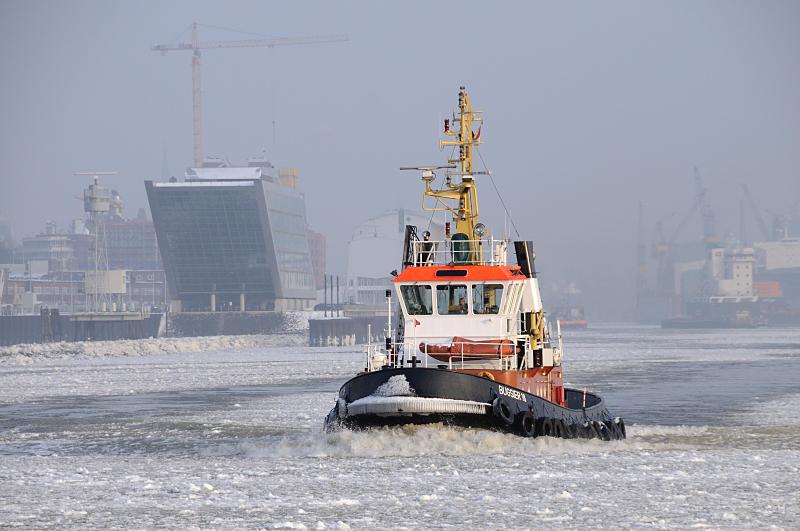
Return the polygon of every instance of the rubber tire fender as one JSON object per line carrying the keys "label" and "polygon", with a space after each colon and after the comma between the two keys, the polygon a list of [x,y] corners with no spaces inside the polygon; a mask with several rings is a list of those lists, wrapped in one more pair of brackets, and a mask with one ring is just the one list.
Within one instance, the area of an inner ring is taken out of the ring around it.
{"label": "rubber tire fender", "polygon": [[539,436],[553,436],[553,423],[552,419],[544,417],[537,420],[537,432]]}
{"label": "rubber tire fender", "polygon": [[610,436],[610,440],[619,440],[622,438],[621,433],[616,423],[612,420],[608,420],[603,422],[607,428],[609,436]]}
{"label": "rubber tire fender", "polygon": [[621,439],[625,439],[627,438],[625,425],[624,420],[622,417],[617,417],[613,420],[619,430],[621,434]]}
{"label": "rubber tire fender", "polygon": [[514,414],[511,408],[509,401],[497,396],[493,404],[493,412],[494,416],[507,426],[510,426],[514,424]]}
{"label": "rubber tire fender", "polygon": [[524,411],[518,415],[517,423],[520,434],[525,437],[534,438],[538,435],[536,428],[536,419],[530,411]]}
{"label": "rubber tire fender", "polygon": [[553,436],[559,438],[566,438],[566,432],[564,424],[561,419],[553,419]]}
{"label": "rubber tire fender", "polygon": [[606,425],[599,421],[593,421],[593,426],[598,439],[605,441],[609,441],[611,437],[608,429]]}

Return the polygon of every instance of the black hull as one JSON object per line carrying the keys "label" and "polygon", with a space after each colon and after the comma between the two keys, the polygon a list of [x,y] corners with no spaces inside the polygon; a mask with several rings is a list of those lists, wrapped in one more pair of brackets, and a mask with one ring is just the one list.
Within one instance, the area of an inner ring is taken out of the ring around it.
{"label": "black hull", "polygon": [[[398,368],[377,371],[359,375],[346,382],[340,389],[336,405],[327,416],[325,423],[326,430],[355,429],[412,424],[442,423],[456,426],[497,430],[529,437],[544,435],[565,438],[596,438],[604,440],[625,439],[625,426],[621,418],[614,419],[608,411],[602,398],[594,394],[572,389],[565,389],[566,408],[542,398],[482,377],[444,369],[424,368]],[[372,413],[361,410],[355,413],[351,411],[354,402],[374,396],[375,392],[393,376],[403,376],[413,390],[413,397],[424,399],[443,399],[460,402],[472,407],[476,405],[486,409],[481,413],[460,411],[442,412],[396,410]]]}

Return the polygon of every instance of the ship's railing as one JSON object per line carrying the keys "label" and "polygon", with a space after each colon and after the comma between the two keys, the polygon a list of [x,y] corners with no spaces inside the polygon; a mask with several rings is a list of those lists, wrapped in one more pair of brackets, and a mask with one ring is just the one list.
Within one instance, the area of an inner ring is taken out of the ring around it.
{"label": "ship's railing", "polygon": [[[500,339],[496,337],[473,336],[467,341],[454,341],[438,336],[407,336],[401,341],[390,341],[386,343],[369,343],[366,347],[366,361],[365,368],[367,372],[381,369],[387,366],[418,366],[427,367],[431,365],[439,367],[446,363],[447,369],[469,369],[490,368],[498,370],[520,370],[534,366],[529,336],[524,334]],[[559,359],[563,352],[563,345],[560,330],[556,344],[548,336],[540,345],[542,352],[552,350],[554,356],[558,353]],[[432,346],[449,348],[450,352],[433,353]],[[445,362],[433,358],[432,354],[448,354]],[[488,352],[475,352],[476,347]],[[391,349],[386,348],[387,343],[392,345]],[[525,356],[519,356],[520,352],[525,352]],[[488,364],[497,366],[484,367]]]}
{"label": "ship's railing", "polygon": [[[497,240],[491,237],[486,239],[468,240],[420,240],[411,242],[411,265],[416,266],[451,265],[506,265],[509,240]],[[477,249],[479,253],[473,253],[472,249]]]}
{"label": "ship's railing", "polygon": [[380,344],[368,344],[366,350],[366,361],[365,366],[366,372],[370,372],[378,370],[390,364],[390,356]]}
{"label": "ship's railing", "polygon": [[[450,348],[446,362],[448,369],[460,369],[467,368],[476,363],[497,363],[497,368],[501,370],[514,370],[518,362],[517,352],[518,346],[514,339],[498,340],[497,337],[481,339],[482,343],[476,343],[476,338],[471,341],[455,342],[444,340],[441,336],[433,337],[418,336],[416,337],[407,337],[401,342],[393,343],[395,353],[388,353],[382,345],[374,344],[367,345],[366,358],[366,367],[367,372],[378,370],[387,365],[419,366],[428,367],[432,362],[437,366],[443,363],[431,357],[433,346],[445,346]],[[490,352],[482,353],[470,352],[477,347],[483,348]],[[495,349],[496,353],[490,351]]]}
{"label": "ship's railing", "polygon": [[[446,363],[448,369],[468,369],[476,363],[497,364],[497,368],[501,370],[512,370],[516,368],[518,347],[516,341],[511,338],[501,340],[496,337],[474,338],[470,341],[453,341],[445,339],[440,336],[418,336],[407,337],[401,342],[395,343],[395,350],[397,354],[397,360],[407,365],[428,367],[432,363],[436,366]],[[446,356],[446,361],[437,360],[432,357],[434,347],[448,347],[451,351],[437,354]],[[477,347],[486,351],[482,353],[474,352]]]}

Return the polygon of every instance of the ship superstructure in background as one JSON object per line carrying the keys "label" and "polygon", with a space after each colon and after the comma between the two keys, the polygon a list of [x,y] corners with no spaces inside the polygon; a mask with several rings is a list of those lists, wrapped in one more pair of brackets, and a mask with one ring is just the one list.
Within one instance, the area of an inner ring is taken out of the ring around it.
{"label": "ship superstructure in background", "polygon": [[[679,220],[669,238],[665,237],[666,218],[658,221],[653,232],[651,261],[648,257],[643,208],[640,203],[637,250],[636,317],[642,323],[661,323],[669,327],[691,327],[695,328],[800,324],[800,240],[791,237],[792,216],[775,215],[772,229],[768,227],[748,187],[742,183],[743,197],[740,201],[739,237],[730,236],[723,241],[715,236],[713,211],[707,199],[707,191],[695,173],[695,198],[689,213]],[[699,212],[703,229],[702,237],[682,244],[678,240],[689,223]],[[753,242],[746,235],[746,204],[752,214],[760,238]]]}
{"label": "ship superstructure in background", "polygon": [[173,179],[167,182],[146,181],[145,185],[170,289],[172,309],[176,312],[261,311],[309,310],[315,302],[315,274],[309,241],[304,197],[296,188],[297,170],[278,172],[266,159],[250,159],[246,166],[232,166],[218,159],[207,159],[203,167],[187,169],[184,181]]}
{"label": "ship superstructure in background", "polygon": [[711,328],[750,327],[763,323],[763,308],[767,300],[760,297],[757,284],[754,280],[755,264],[755,254],[752,248],[737,247],[726,248],[718,247],[710,249],[708,258],[705,262],[695,296],[686,298],[684,315],[666,318],[661,325],[668,328]]}
{"label": "ship superstructure in background", "polygon": [[[451,120],[445,120],[443,146],[453,147],[453,155],[447,165],[406,168],[420,171],[424,185],[423,208],[446,214],[444,239],[438,241],[417,226],[406,225],[403,247],[402,271],[396,272],[393,291],[386,291],[389,307],[396,296],[396,312],[388,313],[385,344],[368,347],[364,371],[344,384],[325,423],[328,429],[442,422],[462,426],[498,429],[529,437],[544,436],[619,439],[626,435],[622,419],[612,419],[601,398],[594,394],[565,387],[561,362],[563,349],[559,325],[553,334],[541,300],[531,241],[512,242],[517,264],[508,263],[511,241],[495,238],[479,220],[475,177],[486,173],[473,169],[473,151],[480,145],[481,114],[473,110],[464,86],[458,93],[458,110]],[[440,181],[436,171],[444,174]]]}

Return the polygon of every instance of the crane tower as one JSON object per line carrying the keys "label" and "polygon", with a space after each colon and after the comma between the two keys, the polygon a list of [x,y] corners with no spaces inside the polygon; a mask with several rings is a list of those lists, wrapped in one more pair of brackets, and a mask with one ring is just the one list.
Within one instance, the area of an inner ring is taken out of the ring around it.
{"label": "crane tower", "polygon": [[316,36],[292,38],[282,37],[274,37],[262,39],[253,39],[226,41],[199,41],[198,30],[199,25],[196,21],[192,26],[191,42],[186,42],[175,44],[160,44],[152,47],[152,51],[157,51],[164,55],[171,51],[192,51],[192,91],[193,113],[193,151],[194,163],[196,167],[202,166],[203,158],[202,109],[201,79],[201,50],[210,49],[256,47],[262,47],[273,48],[277,46],[342,42],[348,41],[348,37],[344,35]]}

